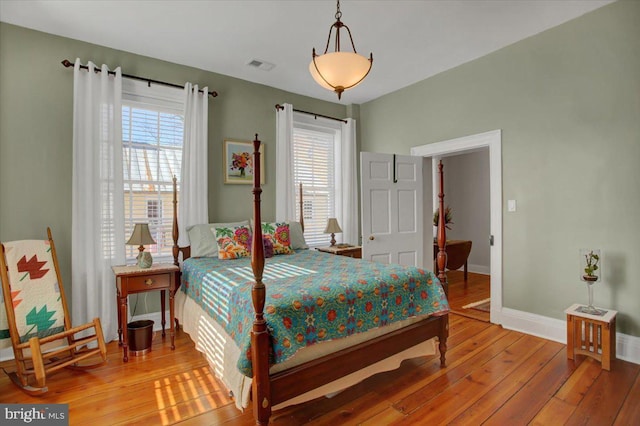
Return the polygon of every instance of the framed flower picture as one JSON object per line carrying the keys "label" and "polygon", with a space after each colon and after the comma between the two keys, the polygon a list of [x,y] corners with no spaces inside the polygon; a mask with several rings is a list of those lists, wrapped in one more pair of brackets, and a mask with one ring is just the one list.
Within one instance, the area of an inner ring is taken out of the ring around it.
{"label": "framed flower picture", "polygon": [[[223,157],[224,165],[224,183],[229,184],[253,184],[254,169],[253,164],[253,143],[244,141],[224,140],[224,153]],[[265,184],[264,159],[264,143],[260,147],[261,158],[260,165],[261,179],[261,184]]]}

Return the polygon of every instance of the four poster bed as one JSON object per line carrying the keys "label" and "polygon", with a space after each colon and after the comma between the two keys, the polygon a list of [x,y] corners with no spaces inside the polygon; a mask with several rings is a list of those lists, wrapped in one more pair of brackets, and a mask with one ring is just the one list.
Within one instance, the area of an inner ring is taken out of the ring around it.
{"label": "four poster bed", "polygon": [[[445,225],[441,222],[438,231],[438,255],[439,275],[418,268],[381,264],[308,250],[294,250],[285,256],[274,256],[265,261],[265,252],[271,253],[270,242],[264,239],[260,205],[260,142],[257,134],[254,143],[254,204],[250,259],[221,260],[216,257],[191,257],[191,247],[178,247],[177,198],[174,178],[173,254],[176,266],[182,253],[182,286],[176,297],[176,316],[196,343],[196,348],[205,353],[216,374],[232,391],[239,409],[248,405],[250,392],[256,424],[268,424],[272,409],[301,402],[343,389],[377,372],[396,368],[403,359],[433,353],[434,337],[438,340],[441,366],[445,365],[446,342],[448,335],[448,302],[446,298],[445,253]],[[440,211],[444,210],[442,168],[440,164]],[[443,223],[445,214],[438,216]]]}

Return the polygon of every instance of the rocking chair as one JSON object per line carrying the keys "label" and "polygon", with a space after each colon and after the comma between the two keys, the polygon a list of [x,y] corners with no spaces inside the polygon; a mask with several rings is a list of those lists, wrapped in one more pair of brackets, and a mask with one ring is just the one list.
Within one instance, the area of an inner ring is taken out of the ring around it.
{"label": "rocking chair", "polygon": [[[106,347],[99,318],[95,318],[91,323],[72,328],[51,230],[47,228],[48,240],[25,240],[1,243],[0,272],[6,317],[0,312],[0,347],[10,339],[17,368],[15,372],[7,373],[15,384],[29,394],[40,395],[47,392],[46,379],[49,374],[62,368],[89,368],[106,362]],[[97,355],[101,358],[100,362],[89,365],[79,365],[78,362]],[[87,336],[92,331],[84,331],[92,329],[94,334]]]}

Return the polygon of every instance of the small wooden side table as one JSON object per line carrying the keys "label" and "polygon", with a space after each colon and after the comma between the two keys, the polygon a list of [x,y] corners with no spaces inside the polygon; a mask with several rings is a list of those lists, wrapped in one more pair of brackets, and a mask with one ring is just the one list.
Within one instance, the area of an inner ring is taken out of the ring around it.
{"label": "small wooden side table", "polygon": [[336,245],[332,246],[316,248],[316,250],[337,255],[361,259],[362,257],[362,246],[340,246]]}
{"label": "small wooden side table", "polygon": [[617,311],[611,310],[607,310],[599,308],[605,314],[601,315],[593,315],[579,311],[580,308],[585,308],[585,305],[575,304],[565,310],[567,317],[567,355],[568,359],[575,359],[575,355],[579,354],[591,357],[601,362],[602,368],[610,372],[611,360],[616,359],[616,319]]}
{"label": "small wooden side table", "polygon": [[118,312],[118,325],[119,343],[123,348],[123,361],[128,363],[128,332],[127,328],[128,310],[128,294],[160,290],[161,296],[162,336],[165,337],[165,292],[169,289],[170,327],[171,349],[175,349],[174,308],[174,296],[177,288],[178,266],[171,264],[155,264],[145,270],[136,266],[113,266],[112,269],[116,277]]}
{"label": "small wooden side table", "polygon": [[[468,274],[468,259],[472,246],[472,241],[468,240],[447,240],[446,242],[445,251],[447,255],[446,264],[446,269],[451,270],[456,270],[464,266],[464,278],[465,288],[467,288]],[[437,276],[438,273],[438,269],[436,260],[439,249],[437,242],[434,241],[433,245],[434,271]]]}

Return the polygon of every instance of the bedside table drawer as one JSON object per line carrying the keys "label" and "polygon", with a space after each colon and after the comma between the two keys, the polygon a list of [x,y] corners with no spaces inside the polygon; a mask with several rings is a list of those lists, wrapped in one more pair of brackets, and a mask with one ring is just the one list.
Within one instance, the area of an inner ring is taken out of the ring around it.
{"label": "bedside table drawer", "polygon": [[157,274],[141,276],[131,277],[127,277],[127,282],[128,292],[130,293],[155,289],[168,288],[170,287],[170,275],[165,273],[166,274]]}
{"label": "bedside table drawer", "polygon": [[362,257],[361,251],[361,247],[356,247],[354,248],[346,249],[337,254],[344,256],[361,259],[360,258]]}

